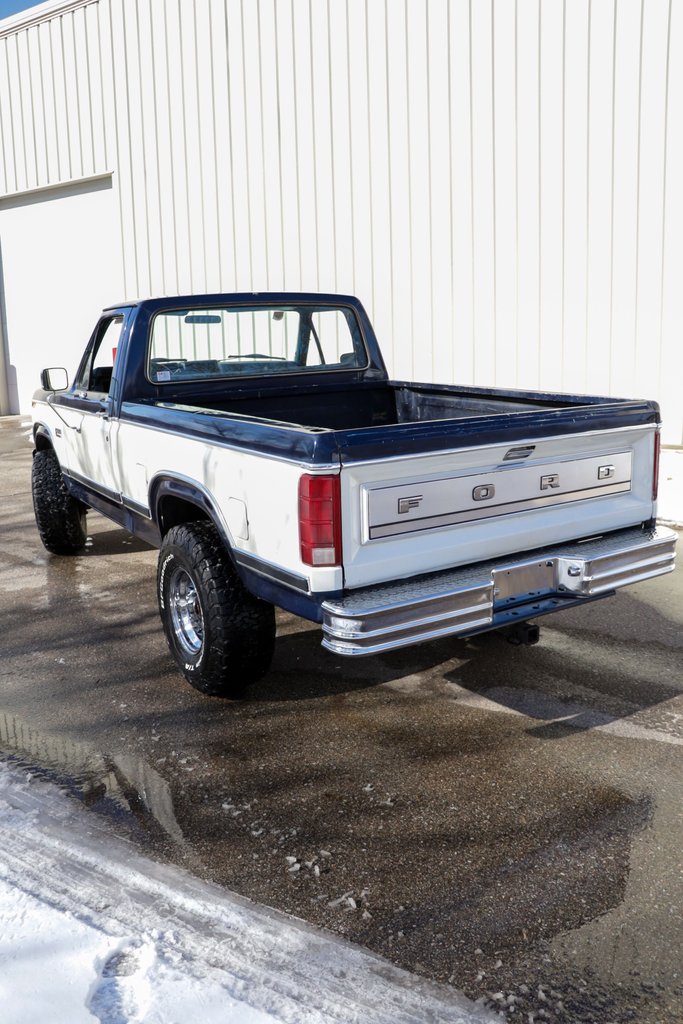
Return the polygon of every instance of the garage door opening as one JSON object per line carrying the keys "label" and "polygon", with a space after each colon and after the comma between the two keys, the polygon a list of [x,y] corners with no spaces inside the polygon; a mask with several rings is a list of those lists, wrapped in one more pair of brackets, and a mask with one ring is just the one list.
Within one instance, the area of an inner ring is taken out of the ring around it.
{"label": "garage door opening", "polygon": [[40,370],[46,366],[66,366],[71,379],[102,306],[121,298],[121,238],[115,207],[111,173],[6,196],[0,202],[0,414],[30,413],[32,393],[40,386]]}

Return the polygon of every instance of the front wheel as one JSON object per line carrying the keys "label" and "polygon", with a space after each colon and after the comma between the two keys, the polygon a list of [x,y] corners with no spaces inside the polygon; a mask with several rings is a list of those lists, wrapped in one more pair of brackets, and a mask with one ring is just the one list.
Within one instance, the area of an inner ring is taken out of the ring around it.
{"label": "front wheel", "polygon": [[87,540],[86,507],[70,495],[67,489],[57,456],[53,449],[35,451],[32,468],[32,491],[35,519],[42,542],[47,550],[55,554],[73,554],[83,549]]}
{"label": "front wheel", "polygon": [[209,696],[237,697],[268,671],[274,650],[275,620],[273,605],[252,596],[240,581],[216,530],[211,523],[199,522],[173,527],[165,536],[159,555],[157,582],[160,613],[170,651],[179,669],[192,686]]}

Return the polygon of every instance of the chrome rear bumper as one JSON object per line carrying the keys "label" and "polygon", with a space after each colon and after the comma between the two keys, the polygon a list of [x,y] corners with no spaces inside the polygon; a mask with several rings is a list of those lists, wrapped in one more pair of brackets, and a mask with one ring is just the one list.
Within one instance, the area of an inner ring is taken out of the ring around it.
{"label": "chrome rear bumper", "polygon": [[549,547],[509,557],[356,590],[339,599],[323,602],[323,646],[336,653],[346,655],[373,654],[450,634],[467,636],[508,622],[510,614],[528,618],[586,599],[602,596],[626,585],[668,573],[674,569],[677,534],[666,527],[652,529],[630,528],[592,539]]}

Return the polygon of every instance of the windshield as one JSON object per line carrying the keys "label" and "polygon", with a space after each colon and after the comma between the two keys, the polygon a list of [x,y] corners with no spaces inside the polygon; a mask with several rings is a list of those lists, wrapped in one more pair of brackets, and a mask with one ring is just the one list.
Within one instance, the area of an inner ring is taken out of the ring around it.
{"label": "windshield", "polygon": [[154,316],[150,337],[148,371],[151,382],[160,384],[178,381],[245,375],[285,374],[363,368],[368,365],[367,354],[355,314],[350,308],[303,305],[280,307],[197,307],[161,311]]}

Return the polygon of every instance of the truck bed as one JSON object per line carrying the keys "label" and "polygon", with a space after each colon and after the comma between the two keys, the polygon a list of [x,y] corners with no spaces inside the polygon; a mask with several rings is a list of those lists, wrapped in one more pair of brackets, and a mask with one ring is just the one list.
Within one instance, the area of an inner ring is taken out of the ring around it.
{"label": "truck bed", "polygon": [[232,393],[220,398],[197,395],[193,401],[184,395],[183,404],[244,417],[251,417],[322,430],[341,430],[410,423],[462,419],[493,414],[530,412],[536,410],[562,409],[589,404],[594,404],[595,400],[582,397],[549,395],[529,397],[523,393],[390,381],[379,384],[339,388],[331,387],[311,389],[290,388],[279,393]]}

